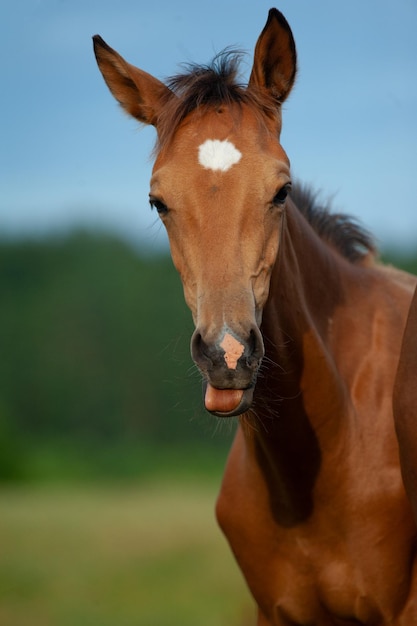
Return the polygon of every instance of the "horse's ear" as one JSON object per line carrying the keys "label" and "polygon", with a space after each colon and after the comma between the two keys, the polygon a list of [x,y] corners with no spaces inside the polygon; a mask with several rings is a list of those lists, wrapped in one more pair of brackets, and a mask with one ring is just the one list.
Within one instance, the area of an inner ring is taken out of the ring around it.
{"label": "horse's ear", "polygon": [[273,96],[278,103],[282,103],[288,96],[294,83],[296,72],[296,51],[295,42],[289,25],[284,16],[276,9],[270,9],[267,22],[257,42],[255,49],[253,66],[248,86],[265,89]]}
{"label": "horse's ear", "polygon": [[108,87],[114,96],[125,110],[142,123],[156,125],[158,118],[159,112],[163,104],[172,94],[168,87],[156,78],[128,63],[99,36],[95,35],[93,39],[95,56],[100,70]]}

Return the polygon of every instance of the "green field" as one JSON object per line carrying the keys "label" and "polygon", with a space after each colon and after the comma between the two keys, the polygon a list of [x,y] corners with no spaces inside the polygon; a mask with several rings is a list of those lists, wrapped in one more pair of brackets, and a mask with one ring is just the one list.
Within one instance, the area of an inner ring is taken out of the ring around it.
{"label": "green field", "polygon": [[242,579],[227,545],[216,524],[213,511],[217,488],[213,481],[198,482],[165,480],[126,486],[39,486],[3,487],[0,493],[0,625],[5,626],[199,626],[241,626],[253,623],[254,610]]}

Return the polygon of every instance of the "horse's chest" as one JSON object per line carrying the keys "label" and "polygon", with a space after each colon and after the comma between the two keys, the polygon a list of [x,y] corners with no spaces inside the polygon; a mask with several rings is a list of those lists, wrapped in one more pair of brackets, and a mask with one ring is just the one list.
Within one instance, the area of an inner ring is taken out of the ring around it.
{"label": "horse's chest", "polygon": [[370,586],[365,585],[362,572],[338,554],[330,555],[316,547],[301,546],[299,542],[289,541],[286,545],[284,541],[278,549],[269,551],[269,555],[259,553],[260,561],[255,561],[253,552],[245,558],[240,554],[242,568],[254,595],[271,624],[278,626],[289,625],[305,626],[317,623],[322,626],[378,623],[381,617]]}
{"label": "horse's chest", "polygon": [[[306,524],[291,528],[282,528],[260,511],[252,517],[253,508],[248,508],[244,520],[233,514],[232,525],[222,524],[241,569],[256,601],[268,621],[260,623],[272,626],[348,626],[352,624],[369,624],[406,626],[417,621],[417,607],[409,605],[410,589],[416,587],[417,579],[410,574],[407,548],[402,540],[397,541],[389,534],[380,542],[376,542],[370,534],[356,529],[347,535],[332,526],[319,530]],[[407,621],[402,620],[405,614],[412,617]]]}
{"label": "horse's chest", "polygon": [[234,548],[237,559],[254,597],[266,620],[258,622],[264,626],[337,626],[365,625],[392,626],[410,626],[417,623],[417,563],[410,569],[410,562],[401,543],[397,543],[392,550],[384,551],[369,540],[368,545],[354,546],[349,537],[336,541],[333,535],[312,538],[289,530],[279,531],[265,528],[250,540],[250,531],[243,540],[236,543]]}
{"label": "horse's chest", "polygon": [[[357,473],[356,484],[361,484],[361,500],[351,498],[351,489],[340,490],[331,498],[318,497],[310,516],[299,519],[277,515],[269,484],[255,463],[248,464],[238,438],[230,457],[217,507],[218,519],[265,620],[258,622],[264,626],[345,626],[356,624],[387,626],[407,626],[417,623],[417,564],[411,572],[415,529],[410,510],[404,499],[399,473]],[[274,483],[273,495],[280,487]],[[321,485],[316,481],[316,494]]]}

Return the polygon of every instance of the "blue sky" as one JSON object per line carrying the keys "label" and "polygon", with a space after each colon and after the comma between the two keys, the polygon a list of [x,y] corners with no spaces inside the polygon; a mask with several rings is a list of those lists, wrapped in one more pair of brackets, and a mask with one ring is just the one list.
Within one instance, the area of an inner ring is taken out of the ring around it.
{"label": "blue sky", "polygon": [[[162,79],[177,72],[182,61],[207,62],[224,47],[234,44],[249,53],[244,65],[249,73],[254,45],[264,25],[272,0],[233,1],[159,0],[2,0],[0,7],[0,45],[2,56],[2,98],[0,122],[0,232],[18,234],[33,234],[62,230],[79,224],[109,228],[153,247],[166,239],[147,202],[154,129],[140,129],[137,123],[123,115],[107,90],[95,64],[90,36],[97,33],[131,62]],[[392,243],[417,249],[417,0],[351,0],[347,3],[330,0],[283,0],[276,6],[287,16],[297,43],[300,67],[297,84],[284,109],[282,143],[291,160],[294,177],[304,180],[334,199],[334,207],[356,216],[386,245]]]}

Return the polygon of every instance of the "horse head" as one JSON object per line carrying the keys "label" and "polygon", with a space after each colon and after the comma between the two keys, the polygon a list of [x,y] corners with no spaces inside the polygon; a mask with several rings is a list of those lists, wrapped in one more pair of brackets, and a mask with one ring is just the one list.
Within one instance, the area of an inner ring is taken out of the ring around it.
{"label": "horse head", "polygon": [[167,84],[128,63],[98,36],[94,38],[95,53],[99,67],[110,90],[125,110],[142,123],[153,125],[157,132],[156,156],[150,186],[150,203],[158,213],[167,230],[173,261],[181,277],[186,301],[192,312],[195,328],[191,342],[192,357],[203,375],[206,387],[205,404],[207,410],[221,416],[239,415],[250,408],[257,376],[265,352],[260,329],[263,309],[268,298],[271,273],[277,258],[287,198],[291,183],[289,161],[279,141],[281,126],[281,105],[291,90],[296,74],[296,54],[294,41],[289,25],[280,12],[271,8],[267,22],[256,44],[253,65],[248,84],[244,87],[236,82],[237,56],[228,52],[218,56],[211,67],[191,67],[188,73],[175,77]]}

